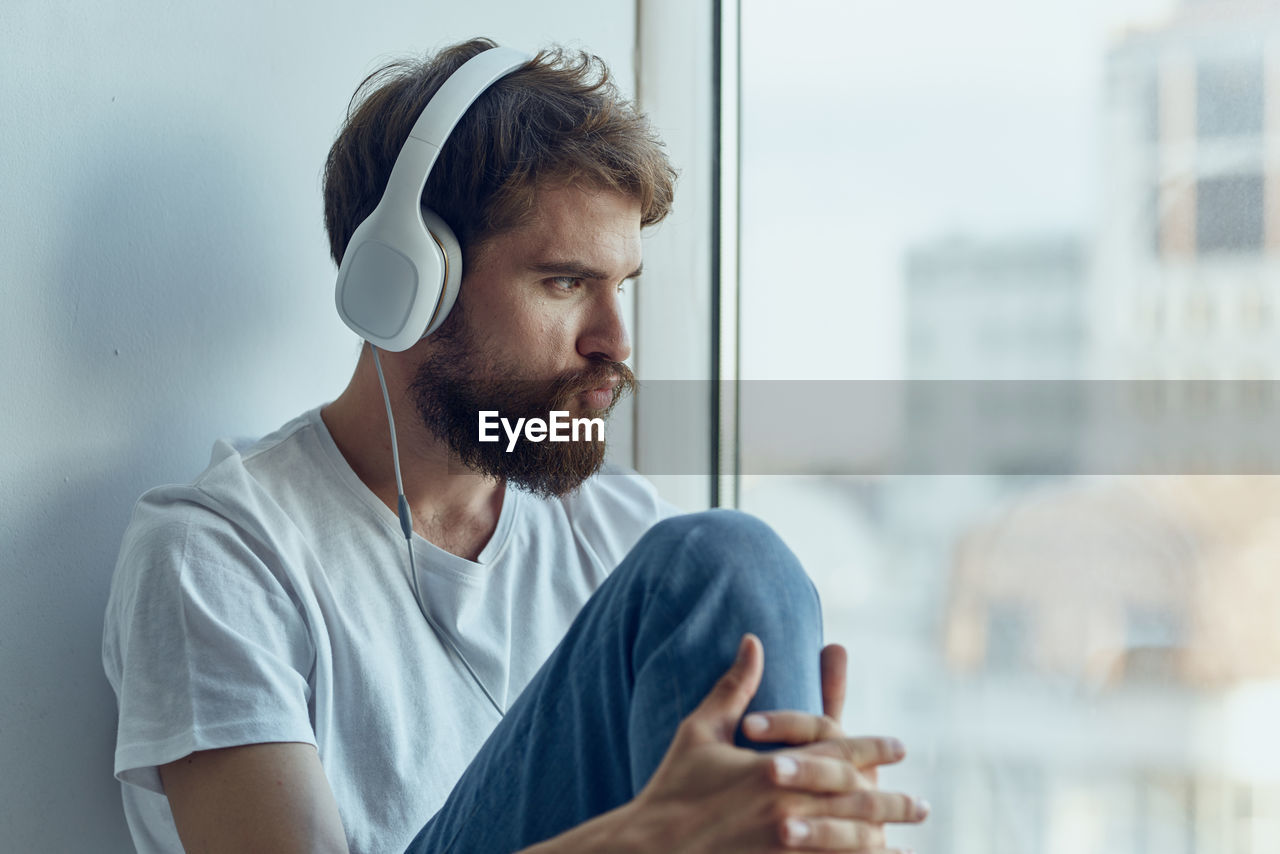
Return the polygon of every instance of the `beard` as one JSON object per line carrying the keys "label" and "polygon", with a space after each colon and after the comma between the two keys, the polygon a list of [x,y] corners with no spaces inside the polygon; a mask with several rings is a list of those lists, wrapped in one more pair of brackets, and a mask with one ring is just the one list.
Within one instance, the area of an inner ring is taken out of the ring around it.
{"label": "beard", "polygon": [[[548,420],[551,411],[568,411],[571,417],[606,418],[617,403],[635,387],[634,375],[624,363],[596,358],[587,367],[543,380],[520,379],[521,367],[516,361],[506,361],[477,344],[460,305],[432,336],[435,349],[420,365],[408,389],[424,426],[448,447],[466,469],[494,479],[504,479],[536,495],[547,498],[566,496],[599,470],[605,458],[605,442],[602,437],[563,442],[518,440],[508,453],[506,437],[497,442],[479,442],[478,415],[481,410],[496,411],[512,425],[519,418]],[[577,399],[583,392],[607,386],[616,377],[611,403],[602,410],[584,408]],[[598,431],[584,430],[588,437]]]}

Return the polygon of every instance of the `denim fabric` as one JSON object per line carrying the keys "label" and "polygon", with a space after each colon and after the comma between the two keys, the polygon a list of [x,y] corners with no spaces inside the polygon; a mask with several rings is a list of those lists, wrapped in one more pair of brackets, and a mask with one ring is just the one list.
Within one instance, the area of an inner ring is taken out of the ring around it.
{"label": "denim fabric", "polygon": [[410,854],[499,854],[513,852],[553,836],[632,799],[656,769],[679,725],[733,662],[742,635],[749,631],[762,638],[766,671],[751,710],[796,709],[821,713],[819,654],[821,646],[820,606],[815,590],[793,554],[764,522],[736,511],[714,510],[667,519],[652,528],[587,603],[556,650],[508,711],[441,808],[410,845]]}

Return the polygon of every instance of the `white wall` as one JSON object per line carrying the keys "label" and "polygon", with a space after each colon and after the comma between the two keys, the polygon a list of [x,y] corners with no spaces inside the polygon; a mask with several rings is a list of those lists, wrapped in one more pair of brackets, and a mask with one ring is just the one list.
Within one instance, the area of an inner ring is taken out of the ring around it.
{"label": "white wall", "polygon": [[0,7],[0,243],[3,247],[0,364],[4,365],[0,487],[0,849],[25,852],[130,851],[111,768],[115,706],[100,666],[101,615],[118,542],[134,499],[150,484],[188,479],[202,468],[214,437],[257,435],[341,390],[358,346],[334,316],[319,187],[320,166],[353,88],[382,56],[424,50],[479,33],[527,50],[553,40],[583,45],[605,57],[629,89],[634,78],[635,0],[555,0],[551,2],[305,2],[188,4],[163,0],[63,3],[46,0],[5,0]]}

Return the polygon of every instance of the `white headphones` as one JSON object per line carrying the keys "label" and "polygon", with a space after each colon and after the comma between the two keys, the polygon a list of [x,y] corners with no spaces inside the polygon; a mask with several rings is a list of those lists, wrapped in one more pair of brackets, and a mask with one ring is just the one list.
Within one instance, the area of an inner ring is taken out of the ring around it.
{"label": "white headphones", "polygon": [[384,194],[374,211],[356,228],[344,253],[337,278],[336,295],[337,310],[347,326],[375,346],[390,351],[404,351],[442,325],[456,301],[462,274],[462,252],[451,227],[420,201],[428,178],[445,140],[469,107],[490,85],[530,61],[531,57],[513,49],[498,47],[484,51],[464,63],[441,86],[419,116],[393,166]]}

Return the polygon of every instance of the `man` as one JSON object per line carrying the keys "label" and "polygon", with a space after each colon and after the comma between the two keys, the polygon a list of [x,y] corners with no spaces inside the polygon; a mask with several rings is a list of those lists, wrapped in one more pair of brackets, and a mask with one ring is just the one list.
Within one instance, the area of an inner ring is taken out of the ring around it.
{"label": "man", "polygon": [[[921,820],[926,808],[910,798],[875,791],[875,768],[902,756],[891,739],[844,739],[836,724],[843,696],[843,650],[820,650],[818,602],[796,560],[762,523],[725,511],[676,517],[636,475],[601,468],[604,440],[481,442],[477,416],[490,411],[512,420],[562,413],[601,418],[632,384],[617,289],[640,272],[640,230],[664,218],[672,198],[672,171],[643,119],[620,99],[596,59],[546,51],[484,92],[451,133],[423,194],[462,244],[464,279],[456,307],[438,330],[401,353],[363,350],[349,386],[336,400],[291,422],[243,453],[219,444],[210,466],[192,485],[152,490],[140,501],[121,551],[107,616],[103,661],[121,704],[116,770],[139,851],[436,852],[883,850],[883,823]],[[426,62],[393,66],[365,81],[325,166],[326,223],[335,261],[380,198],[410,127],[443,80],[491,43],[479,39],[444,51]],[[397,518],[400,474],[415,534],[406,545]],[[784,748],[768,754],[747,748],[752,741]]]}

